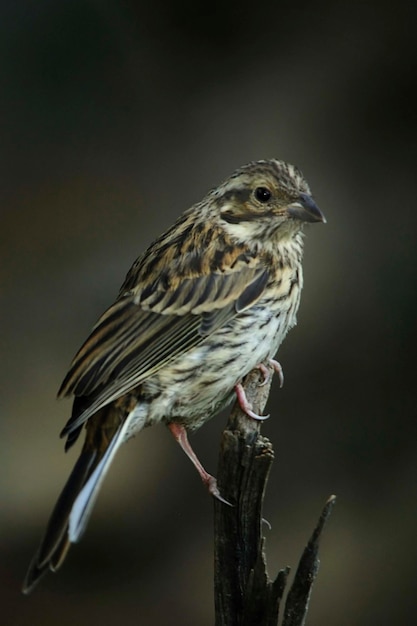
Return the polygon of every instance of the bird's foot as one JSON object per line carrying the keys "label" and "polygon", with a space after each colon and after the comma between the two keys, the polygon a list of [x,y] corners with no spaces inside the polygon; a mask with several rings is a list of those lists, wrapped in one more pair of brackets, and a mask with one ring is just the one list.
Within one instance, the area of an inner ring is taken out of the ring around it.
{"label": "bird's foot", "polygon": [[231,503],[221,496],[220,492],[217,485],[217,481],[215,477],[205,472],[205,477],[201,476],[203,482],[207,487],[210,494],[215,498],[221,502],[229,506],[233,506]]}
{"label": "bird's foot", "polygon": [[[274,359],[269,359],[268,363],[278,375],[280,386],[282,389],[284,382],[283,368],[280,363]],[[264,379],[260,385],[260,387],[268,383],[271,377],[271,372],[269,368],[263,363],[261,363],[256,366],[261,372],[264,378]]]}
{"label": "bird's foot", "polygon": [[241,383],[238,383],[235,387],[236,394],[239,405],[243,412],[253,419],[261,421],[268,419],[270,415],[263,416],[256,414],[253,410],[251,405],[247,399],[245,392]]}

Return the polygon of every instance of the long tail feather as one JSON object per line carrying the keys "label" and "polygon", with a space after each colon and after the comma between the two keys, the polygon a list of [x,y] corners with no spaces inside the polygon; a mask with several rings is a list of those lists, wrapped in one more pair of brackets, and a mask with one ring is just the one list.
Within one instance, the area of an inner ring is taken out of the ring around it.
{"label": "long tail feather", "polygon": [[68,538],[71,543],[75,543],[80,540],[85,530],[102,484],[113,459],[120,445],[123,441],[124,434],[127,420],[113,438],[110,443],[105,453],[84,485],[73,504],[69,518]]}
{"label": "long tail feather", "polygon": [[128,422],[128,418],[110,431],[107,427],[104,440],[97,445],[102,430],[98,429],[92,435],[88,433],[85,445],[63,490],[53,510],[42,542],[31,563],[23,585],[23,593],[29,594],[48,570],[55,571],[59,568],[64,560],[71,543],[79,541],[85,529],[98,495],[99,490],[116,452],[123,441]]}

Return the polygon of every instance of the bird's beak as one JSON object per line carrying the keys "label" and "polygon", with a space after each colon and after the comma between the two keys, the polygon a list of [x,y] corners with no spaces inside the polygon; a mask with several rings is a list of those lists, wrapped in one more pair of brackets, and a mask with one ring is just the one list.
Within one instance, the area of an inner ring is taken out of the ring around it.
{"label": "bird's beak", "polygon": [[301,193],[298,200],[287,207],[287,214],[292,218],[307,222],[321,222],[326,223],[326,219],[310,195],[303,193]]}

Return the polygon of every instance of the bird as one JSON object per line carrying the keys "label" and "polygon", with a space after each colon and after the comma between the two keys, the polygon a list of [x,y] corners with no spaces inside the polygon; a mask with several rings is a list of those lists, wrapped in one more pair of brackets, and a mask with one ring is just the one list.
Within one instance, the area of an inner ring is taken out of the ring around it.
{"label": "bird", "polygon": [[85,438],[80,455],[54,508],[41,543],[30,564],[23,586],[23,593],[28,594],[48,570],[57,571],[62,564],[71,544],[79,541],[85,530],[102,483],[120,445],[145,428],[158,423],[165,424],[195,466],[203,482],[213,496],[223,501],[214,477],[205,470],[189,443],[187,433],[196,430],[236,398],[250,419],[264,419],[252,410],[242,386],[242,378],[257,366],[266,377],[269,363],[282,376],[280,365],[274,358],[287,332],[295,325],[303,282],[303,224],[326,222],[301,171],[294,165],[275,159],[252,162],[240,168],[180,216],[132,265],[115,301],[98,320],[87,339],[76,354],[58,392],[58,397],[73,397],[72,414],[60,435],[66,438],[65,451],[72,447],[84,429]]}

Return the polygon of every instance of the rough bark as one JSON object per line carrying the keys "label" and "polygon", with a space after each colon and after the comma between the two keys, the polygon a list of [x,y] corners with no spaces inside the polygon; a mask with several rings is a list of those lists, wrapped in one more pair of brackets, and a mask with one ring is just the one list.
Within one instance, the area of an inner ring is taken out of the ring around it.
{"label": "rough bark", "polygon": [[[222,495],[232,506],[215,501],[215,626],[277,626],[290,569],[286,567],[272,580],[268,577],[265,553],[265,540],[262,533],[265,522],[262,517],[262,507],[268,477],[274,458],[272,443],[260,434],[261,422],[247,417],[236,403],[232,411],[222,437],[218,471],[218,485]],[[287,595],[284,609],[283,626],[301,626],[305,623],[312,586],[317,574],[319,565],[318,555],[319,539],[335,500],[333,495],[327,502],[312,536],[303,553],[291,587]],[[272,376],[262,385],[263,375],[255,369],[243,382],[246,395],[256,413],[263,414],[269,393]]]}

